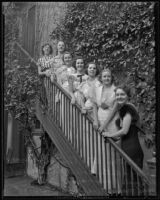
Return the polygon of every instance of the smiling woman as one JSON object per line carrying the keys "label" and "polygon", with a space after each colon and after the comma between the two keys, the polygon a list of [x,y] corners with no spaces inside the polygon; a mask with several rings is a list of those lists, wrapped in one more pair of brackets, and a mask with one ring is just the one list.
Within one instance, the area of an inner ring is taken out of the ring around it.
{"label": "smiling woman", "polygon": [[[115,122],[118,117],[118,114],[114,112],[115,108],[115,93],[114,91],[116,87],[115,86],[113,82],[114,81],[113,76],[111,70],[109,68],[102,70],[102,71],[100,75],[100,79],[102,83],[99,87],[95,88],[93,88],[93,94],[95,95],[93,99],[94,105],[94,110],[93,108],[94,114],[94,125],[96,129],[102,130],[106,130],[106,120],[113,112],[114,116],[110,122],[107,127],[107,131],[108,129],[110,134],[111,135],[118,130],[116,126]],[[115,158],[113,153],[113,149],[110,150],[108,143],[107,145],[106,143],[108,155],[107,158],[107,168],[108,174],[112,174],[112,177],[108,177],[108,189],[110,192],[112,185],[114,189],[116,187],[115,174]],[[96,158],[95,158],[92,170],[92,173],[97,173],[97,162]],[[111,179],[112,180],[114,181],[112,183]],[[120,141],[116,142],[119,143],[119,142]],[[100,154],[99,157],[101,156]]]}
{"label": "smiling woman", "polygon": [[[130,95],[130,90],[127,86],[123,85],[116,88],[115,92],[116,96],[116,100],[118,104],[119,110],[118,108],[119,115],[119,119],[116,120],[116,124],[119,130],[112,134],[108,133],[110,132],[105,132],[103,133],[104,137],[121,137],[121,147],[124,152],[142,169],[143,167],[143,157],[144,157],[142,149],[139,141],[137,123],[139,123],[139,115],[134,105],[128,102]],[[132,183],[131,179],[131,175],[130,173],[131,169],[129,165],[127,163],[126,170],[126,176],[130,188],[132,184],[135,184],[134,187],[136,190],[138,187],[136,181],[136,173],[133,172],[133,178],[135,181],[135,183]]]}

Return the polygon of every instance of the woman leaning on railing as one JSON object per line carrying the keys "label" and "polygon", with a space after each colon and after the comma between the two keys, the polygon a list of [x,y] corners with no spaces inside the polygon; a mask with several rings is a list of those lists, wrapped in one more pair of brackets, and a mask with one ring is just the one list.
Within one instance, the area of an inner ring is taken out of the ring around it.
{"label": "woman leaning on railing", "polygon": [[[116,121],[116,124],[119,130],[111,134],[109,133],[111,132],[106,131],[102,133],[104,137],[109,137],[113,138],[117,137],[121,137],[121,147],[124,152],[132,159],[141,170],[143,167],[143,159],[144,155],[141,147],[140,144],[138,136],[138,130],[137,126],[136,126],[139,121],[139,115],[134,105],[130,103],[129,104],[130,90],[126,85],[124,85],[116,87],[115,91],[116,99],[118,105],[118,109],[119,117]],[[132,179],[131,178],[131,172],[130,174],[131,169],[130,165],[126,164],[126,175],[128,186],[128,191],[130,195],[131,189],[131,184],[135,185],[133,186],[135,190],[138,190],[137,180],[136,182],[137,176],[136,174],[133,170]],[[140,181],[140,188],[141,186],[141,179]],[[123,190],[123,185],[122,188]]]}

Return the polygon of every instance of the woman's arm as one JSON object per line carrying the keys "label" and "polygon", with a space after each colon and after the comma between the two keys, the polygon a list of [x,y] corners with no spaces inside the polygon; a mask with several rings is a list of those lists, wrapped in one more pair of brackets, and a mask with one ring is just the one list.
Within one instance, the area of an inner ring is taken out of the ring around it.
{"label": "woman's arm", "polygon": [[103,135],[105,137],[118,137],[124,135],[126,135],[128,132],[131,124],[132,118],[131,114],[129,113],[127,113],[124,117],[122,123],[122,128],[118,131],[114,133],[112,133],[112,134],[108,132],[104,132]]}
{"label": "woman's arm", "polygon": [[42,72],[40,65],[38,65],[38,73],[40,76],[45,75],[46,75],[46,72],[44,72],[46,71]]}
{"label": "woman's arm", "polygon": [[118,105],[116,101],[113,106],[113,108],[107,117],[104,123],[99,129],[99,130],[101,133],[104,129],[105,131],[105,127],[106,129],[108,125],[115,115],[118,109]]}

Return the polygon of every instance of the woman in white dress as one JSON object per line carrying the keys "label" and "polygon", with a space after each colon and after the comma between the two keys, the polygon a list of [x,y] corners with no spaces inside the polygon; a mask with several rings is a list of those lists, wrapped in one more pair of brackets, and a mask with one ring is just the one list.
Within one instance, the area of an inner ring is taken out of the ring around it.
{"label": "woman in white dress", "polygon": [[100,86],[101,83],[99,81],[97,77],[97,76],[99,73],[99,71],[96,64],[94,62],[90,62],[89,64],[88,62],[86,73],[88,76],[84,82],[80,85],[78,92],[79,95],[81,95],[84,103],[83,109],[83,113],[85,113],[86,111],[91,115],[89,116],[93,117],[93,110],[92,95],[93,97],[92,91],[92,87],[96,87]]}
{"label": "woman in white dress", "polygon": [[[94,96],[92,100],[93,100],[94,104],[94,125],[97,130],[100,125],[100,130],[102,130],[106,129],[106,121],[109,116],[113,114],[113,109],[114,111],[116,107],[115,94],[115,88],[116,88],[113,82],[113,77],[110,69],[106,69],[102,70],[100,77],[102,83],[100,87],[93,88],[93,92]],[[116,187],[115,163],[115,158],[113,153],[113,149],[111,147],[111,155],[110,152],[109,144],[105,144],[107,145],[107,166],[105,166],[105,168],[102,174],[104,175],[104,180],[106,180],[105,177],[106,172],[108,175],[108,181],[107,179],[108,184],[106,183],[104,184],[108,185],[108,188],[107,188],[109,192],[114,188]],[[111,134],[117,131],[117,127],[115,123],[115,121],[118,117],[118,113],[116,112],[114,116],[108,125],[107,128]],[[91,172],[97,174],[97,161],[95,156],[93,171]],[[98,159],[101,157],[100,154]],[[101,167],[98,168],[101,170]]]}
{"label": "woman in white dress", "polygon": [[63,65],[64,65],[63,57],[65,50],[65,43],[63,41],[59,41],[57,45],[57,54],[54,58],[54,65],[52,69],[51,79],[52,83],[56,78],[55,74],[56,74],[57,69],[58,69]]}
{"label": "woman in white dress", "polygon": [[70,78],[70,84],[71,82],[70,87],[71,87],[70,89],[73,95],[72,94],[72,98],[71,103],[74,104],[76,102],[80,105],[82,109],[83,109],[85,105],[84,102],[84,97],[82,93],[81,92],[81,88],[82,86],[86,81],[88,79],[88,75],[86,74],[85,73],[85,68],[84,68],[85,66],[83,57],[79,56],[77,58],[76,56],[75,63],[76,73],[72,75],[68,78]]}
{"label": "woman in white dress", "polygon": [[[74,91],[74,96],[71,100],[75,99],[82,109],[82,113],[85,114],[86,112],[91,116],[89,117],[93,118],[93,104],[91,100],[92,98],[92,91],[91,89],[94,85],[94,87],[98,87],[101,84],[98,79],[97,76],[99,72],[99,71],[96,64],[93,62],[88,63],[86,71],[86,75],[85,75],[83,70],[84,62],[82,58],[81,59],[77,59],[76,62],[77,73],[82,75],[83,74],[82,78],[81,83],[76,81],[74,82],[73,80],[73,87],[76,88],[75,93]],[[91,143],[90,150],[90,156],[89,153],[89,144],[88,137],[92,141],[93,136],[95,134],[89,126],[91,127],[91,125],[87,119],[85,123],[85,118],[84,116],[79,120],[80,126],[80,131],[81,135],[83,135],[83,139],[82,136],[80,137],[81,143],[80,150],[81,152],[80,153],[81,157],[83,155],[84,158],[87,162],[88,166],[90,166],[89,160],[91,160],[91,168],[93,164],[93,153],[92,142]],[[76,118],[76,117],[77,116],[73,117]],[[84,139],[87,138],[86,140]],[[81,71],[80,69],[81,67]],[[77,86],[78,84],[78,88]],[[89,131],[90,129],[90,133]]]}

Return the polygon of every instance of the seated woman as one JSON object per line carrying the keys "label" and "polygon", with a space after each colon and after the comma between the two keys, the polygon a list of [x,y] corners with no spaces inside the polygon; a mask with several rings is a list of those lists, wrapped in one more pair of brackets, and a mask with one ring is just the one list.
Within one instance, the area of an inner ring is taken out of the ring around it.
{"label": "seated woman", "polygon": [[[42,57],[39,58],[37,63],[38,67],[38,73],[40,76],[44,76],[49,77],[51,76],[51,69],[53,68],[54,62],[54,58],[52,54],[53,50],[51,45],[47,43],[42,46]],[[50,93],[49,89],[46,88],[48,88],[48,84],[47,79],[44,79],[44,85],[46,90],[46,94],[48,102],[49,109],[51,105],[51,103],[49,97],[49,93]]]}
{"label": "seated woman", "polygon": [[[117,137],[121,137],[121,147],[124,152],[142,169],[143,165],[143,159],[144,155],[141,147],[140,144],[138,136],[138,129],[136,125],[139,123],[139,115],[134,105],[130,103],[129,104],[130,90],[127,86],[123,85],[116,88],[115,92],[117,104],[118,104],[119,119],[116,120],[116,124],[118,128],[119,129],[115,132],[111,134],[110,132],[103,132],[104,137],[113,137],[111,138]],[[127,177],[129,188],[127,189],[131,189],[131,183],[134,179],[136,182],[136,174],[133,170],[133,178],[131,182],[131,169],[129,165],[127,163],[126,171],[127,169]],[[135,191],[137,188],[137,183],[134,186]]]}

